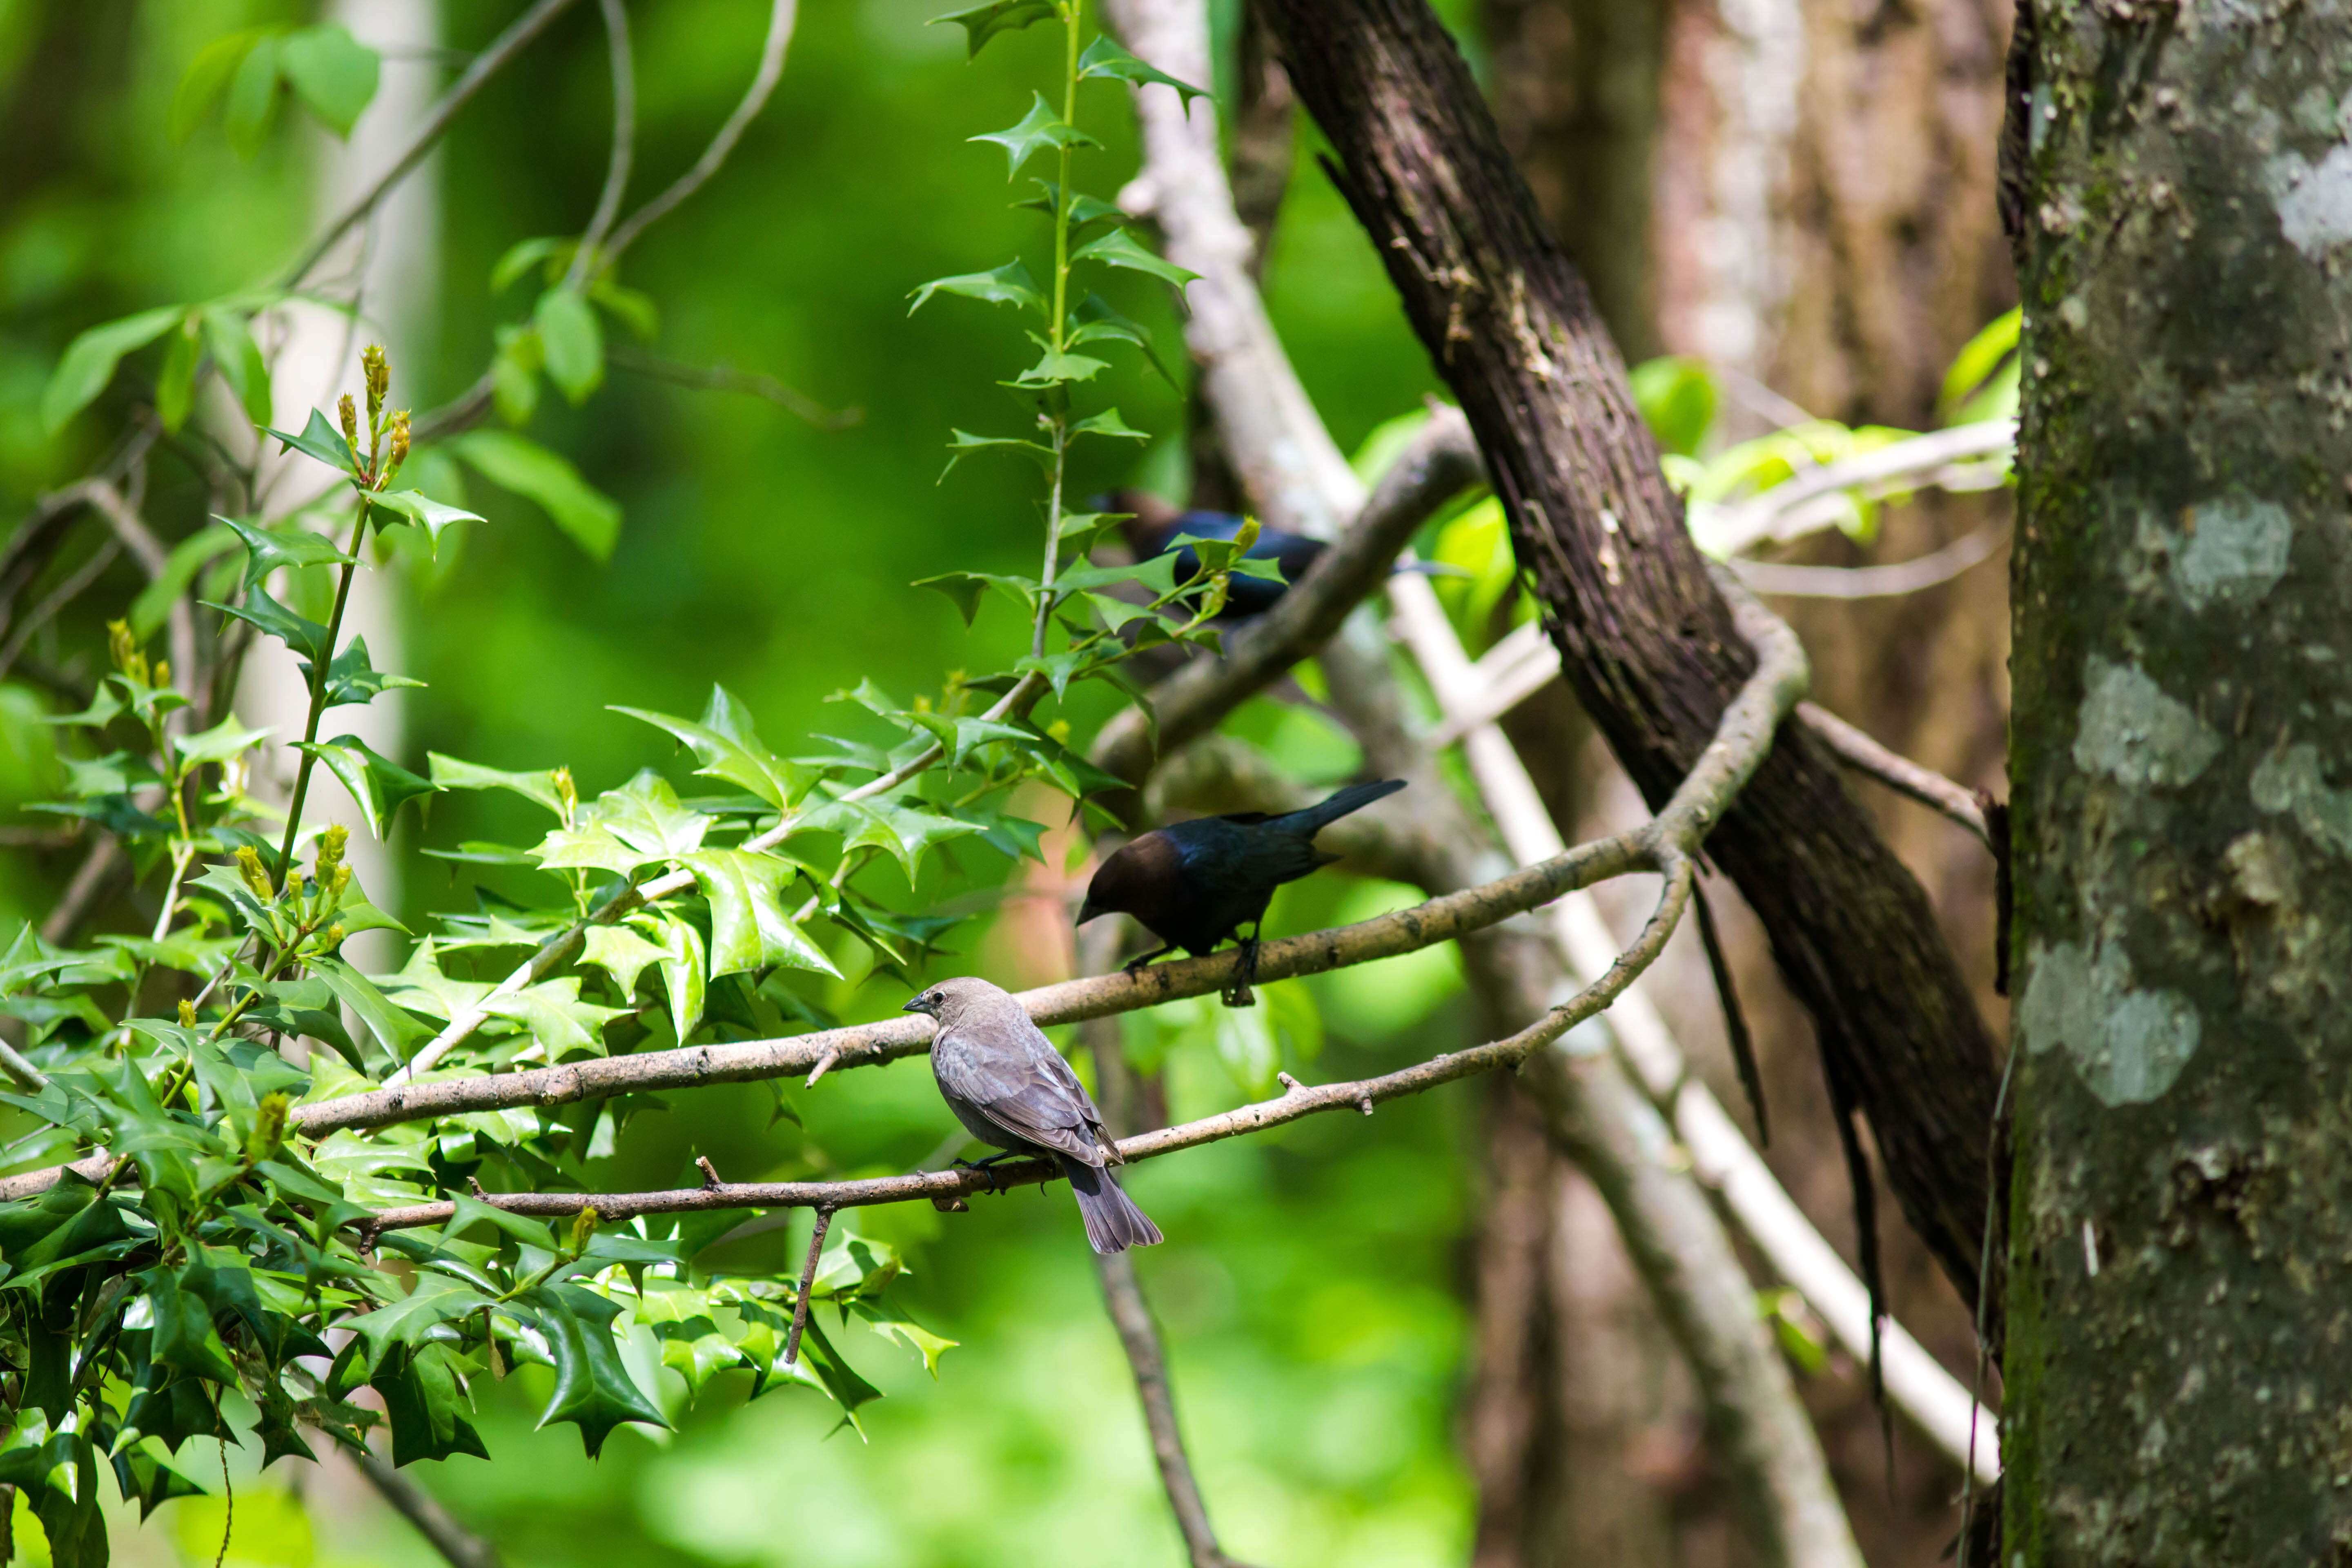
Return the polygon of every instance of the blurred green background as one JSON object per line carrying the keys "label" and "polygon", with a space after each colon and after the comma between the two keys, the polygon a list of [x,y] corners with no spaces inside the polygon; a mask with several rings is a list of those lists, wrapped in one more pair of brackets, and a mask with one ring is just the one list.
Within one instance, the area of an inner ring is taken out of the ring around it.
{"label": "blurred green background", "polygon": [[[435,750],[503,767],[571,765],[592,792],[651,763],[684,776],[665,742],[607,704],[696,712],[714,679],[737,692],[777,741],[850,722],[823,699],[867,677],[900,699],[1013,656],[1020,629],[996,605],[968,633],[945,599],[908,584],[943,570],[1029,570],[1037,538],[1033,475],[1011,463],[970,462],[939,483],[949,428],[1005,429],[1018,414],[994,383],[1025,363],[1009,316],[964,300],[906,313],[916,283],[1038,252],[1042,221],[1010,208],[1000,151],[964,139],[1017,119],[1058,44],[1041,27],[966,64],[960,31],[924,26],[939,0],[853,0],[803,8],[782,89],[719,177],[630,253],[623,278],[660,305],[659,354],[769,374],[861,422],[820,430],[757,398],[690,391],[621,373],[580,409],[545,395],[529,434],[571,458],[625,515],[612,562],[591,562],[530,504],[478,483],[468,500],[490,520],[403,589],[404,670],[429,683],[408,705],[404,762]],[[536,1369],[480,1394],[492,1460],[421,1466],[425,1482],[516,1563],[902,1564],[1181,1562],[1126,1373],[1066,1196],[982,1200],[964,1216],[896,1209],[847,1218],[907,1247],[914,1275],[898,1300],[955,1341],[935,1383],[903,1349],[850,1329],[839,1342],[889,1397],[865,1409],[865,1441],[805,1393],[708,1400],[671,1436],[623,1435],[592,1465],[571,1431],[533,1434]],[[1286,1566],[1457,1562],[1467,1553],[1472,1500],[1452,1440],[1465,1341],[1461,1270],[1472,1089],[1464,1085],[1363,1118],[1322,1119],[1139,1168],[1132,1187],[1171,1237],[1139,1264],[1168,1332],[1178,1400],[1226,1548]],[[247,163],[210,125],[176,147],[163,129],[174,86],[202,46],[240,26],[316,19],[310,7],[206,0],[0,0],[0,518],[85,471],[128,406],[122,385],[50,440],[36,410],[46,378],[76,331],[131,310],[248,288],[279,272],[308,234],[323,136],[289,122]],[[491,265],[517,239],[578,232],[604,172],[609,120],[604,40],[593,5],[578,5],[468,110],[441,152],[437,301],[425,341],[399,346],[394,401],[425,409],[479,374],[495,325],[529,310],[530,289],[489,292]],[[629,1124],[599,1176],[615,1186],[668,1183],[698,1151],[735,1178],[901,1169],[932,1151],[950,1124],[919,1062],[792,1090],[797,1129],[761,1086],[677,1096]],[[1347,447],[1436,384],[1306,135],[1267,280],[1272,310],[1310,391]],[[687,166],[745,88],[768,17],[762,0],[665,0],[634,6],[641,116],[635,201]],[[1432,955],[1315,983],[1284,1006],[1323,1077],[1378,1071],[1461,1040],[1451,957]],[[352,1475],[280,1468],[237,1485],[231,1562],[405,1565],[430,1554]],[[1232,1105],[1246,1092],[1211,1010],[1133,1026],[1130,1046],[1166,1059],[1174,1118]],[[1082,473],[1082,488],[1180,479],[1181,398],[1146,377],[1114,372],[1108,395],[1156,445]],[[54,771],[33,688],[0,687],[0,824]],[[117,1536],[128,1562],[208,1561],[220,1545],[221,1504],[194,1499]],[[1326,878],[1292,889],[1272,917],[1277,932],[1397,907],[1408,890]],[[1133,165],[1124,89],[1092,84],[1087,113],[1107,146],[1080,155],[1080,184],[1109,197]],[[0,919],[37,918],[74,862],[11,849],[0,863]],[[100,627],[141,585],[120,563],[60,626],[57,660],[100,658]],[[445,796],[413,845],[522,835],[495,797]],[[183,467],[158,458],[146,510],[169,541],[201,527],[202,495]],[[1252,730],[1315,777],[1345,771],[1345,752],[1261,710]],[[444,44],[475,50],[521,7],[445,5]],[[409,917],[463,900],[464,889],[407,855]],[[1177,342],[1167,291],[1140,279],[1116,301]],[[847,1016],[878,1015],[905,994],[887,979],[822,999]],[[915,908],[967,887],[945,870],[877,892]],[[780,1258],[805,1229],[738,1244]],[[982,920],[955,944],[997,955]],[[961,863],[983,882],[1003,875],[982,853]],[[1091,697],[1073,715],[1082,736],[1105,709]],[[452,61],[392,58],[392,76]]]}

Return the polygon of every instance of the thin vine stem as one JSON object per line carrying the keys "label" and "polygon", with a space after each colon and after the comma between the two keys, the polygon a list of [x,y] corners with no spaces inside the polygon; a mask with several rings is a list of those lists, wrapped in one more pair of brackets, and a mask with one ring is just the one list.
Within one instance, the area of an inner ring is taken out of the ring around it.
{"label": "thin vine stem", "polygon": [[370,515],[370,501],[362,493],[348,553],[351,557],[340,579],[321,654],[314,659],[308,715],[295,785],[289,805],[287,822],[273,885],[275,890],[282,891],[292,866],[292,858],[300,829],[302,813],[316,759],[313,750],[325,710],[330,672],[353,581],[360,565],[359,558]]}

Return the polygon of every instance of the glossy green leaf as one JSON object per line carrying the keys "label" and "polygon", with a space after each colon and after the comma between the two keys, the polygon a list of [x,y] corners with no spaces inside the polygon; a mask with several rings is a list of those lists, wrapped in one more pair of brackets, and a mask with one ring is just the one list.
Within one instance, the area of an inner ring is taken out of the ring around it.
{"label": "glossy green leaf", "polygon": [[1003,131],[970,137],[968,141],[991,142],[1003,147],[1008,156],[1008,179],[1017,176],[1024,163],[1036,153],[1050,149],[1100,146],[1095,139],[1063,121],[1042,93],[1033,92],[1033,106],[1019,122]]}
{"label": "glossy green leaf", "polygon": [[322,23],[297,30],[285,37],[279,50],[279,71],[312,114],[340,137],[348,138],[359,117],[374,97],[380,80],[380,60],[376,51],[359,43],[346,27],[335,23]]}
{"label": "glossy green leaf", "polygon": [[173,748],[182,763],[189,765],[227,762],[272,732],[270,728],[246,728],[233,715],[209,730],[176,739]]}
{"label": "glossy green leaf", "polygon": [[1152,84],[1168,85],[1178,91],[1181,104],[1188,105],[1192,98],[1208,96],[1206,90],[1189,84],[1161,71],[1135,57],[1106,36],[1097,36],[1082,54],[1079,63],[1081,78],[1112,78],[1137,85]]}
{"label": "glossy green leaf", "polygon": [[1089,435],[1125,439],[1149,440],[1148,435],[1127,425],[1115,406],[1076,422],[1072,427],[1073,436]]}
{"label": "glossy green leaf", "polygon": [[1036,584],[1031,579],[983,573],[954,572],[916,581],[910,585],[931,588],[948,596],[955,605],[968,626],[972,624],[983,592],[992,586],[1026,613],[1033,607]]}
{"label": "glossy green leaf", "polygon": [[622,1310],[615,1303],[581,1285],[562,1283],[539,1286],[518,1299],[518,1304],[533,1312],[555,1364],[556,1384],[538,1426],[567,1421],[580,1426],[584,1448],[590,1457],[597,1455],[613,1426],[633,1420],[667,1430],[669,1424],[631,1378],[621,1359],[611,1324]]}
{"label": "glossy green leaf", "polygon": [[940,1359],[944,1351],[960,1344],[920,1326],[890,1301],[870,1298],[860,1298],[852,1304],[851,1310],[867,1322],[877,1335],[903,1343],[921,1356],[927,1369],[936,1380]]}
{"label": "glossy green leaf", "polygon": [[[425,682],[374,670],[363,637],[354,637],[352,643],[329,666],[325,706],[363,705],[386,689],[424,687]],[[306,660],[303,671],[307,681],[311,672]]]}
{"label": "glossy green leaf", "polygon": [[1064,352],[1056,352],[1048,347],[1038,362],[1006,384],[1023,388],[1040,388],[1090,380],[1102,370],[1108,368],[1108,363],[1092,357]]}
{"label": "glossy green leaf", "polygon": [[156,378],[154,405],[157,420],[167,433],[175,434],[183,427],[193,407],[195,375],[200,357],[200,326],[194,315],[185,318],[165,335],[163,358]]}
{"label": "glossy green leaf", "polygon": [[988,41],[998,34],[1024,29],[1036,22],[1054,18],[1058,14],[1054,0],[989,0],[985,4],[933,18],[930,25],[955,24],[963,26],[967,33],[968,58],[975,58]]}
{"label": "glossy green leaf", "polygon": [[504,789],[561,815],[563,808],[553,771],[508,772],[488,768],[439,753],[428,752],[430,777],[436,787],[446,790],[476,790]]}
{"label": "glossy green leaf", "polygon": [[890,801],[839,801],[811,814],[806,820],[812,828],[843,834],[845,853],[868,846],[885,850],[899,862],[910,885],[916,879],[923,858],[932,847],[978,831],[974,825]]}
{"label": "glossy green leaf", "polygon": [[1110,231],[1081,247],[1072,257],[1073,261],[1091,261],[1106,266],[1140,272],[1161,279],[1180,289],[1201,275],[1175,265],[1146,249],[1124,228]]}
{"label": "glossy green leaf", "polygon": [[625,1000],[634,994],[639,978],[646,967],[659,963],[665,955],[664,950],[627,925],[591,925],[584,933],[584,944],[580,963],[604,968],[611,976],[617,994]]}
{"label": "glossy green leaf", "polygon": [[715,686],[699,723],[625,706],[613,710],[660,728],[691,748],[700,764],[698,773],[734,783],[782,810],[796,805],[818,781],[819,772],[779,757],[760,742],[750,710],[726,689]]}
{"label": "glossy green leaf", "polygon": [[204,1301],[184,1290],[172,1271],[159,1267],[136,1276],[150,1303],[152,1331],[149,1357],[155,1363],[221,1384],[234,1385],[237,1374]]}
{"label": "glossy green leaf", "polygon": [[215,559],[239,544],[238,535],[216,521],[176,543],[167,557],[163,570],[150,581],[132,602],[125,616],[136,637],[144,642],[165,626],[172,605],[186,595],[198,574]]}
{"label": "glossy green leaf", "polygon": [[238,399],[249,418],[258,426],[269,417],[271,409],[271,381],[268,364],[242,315],[222,307],[205,307],[198,315],[206,349],[225,384]]}
{"label": "glossy green leaf", "polygon": [[650,769],[645,769],[618,789],[605,792],[579,815],[582,824],[604,827],[627,845],[647,856],[675,858],[699,847],[711,819],[681,805],[670,783]]}
{"label": "glossy green leaf", "polygon": [[434,500],[414,489],[375,493],[371,499],[371,506],[423,527],[436,554],[442,531],[454,524],[466,521],[478,522],[486,521],[475,512]]}
{"label": "glossy green leaf", "polygon": [[292,524],[274,531],[235,518],[218,517],[215,520],[245,543],[248,558],[244,582],[248,590],[280,568],[299,569],[315,565],[352,563],[353,558],[341,551],[330,538]]}
{"label": "glossy green leaf", "polygon": [[935,279],[914,289],[908,312],[910,316],[938,293],[950,293],[994,303],[1009,303],[1042,313],[1047,310],[1047,300],[1024,263],[1016,259],[992,271]]}
{"label": "glossy green leaf", "polygon": [[[1081,238],[1107,225],[1126,225],[1138,219],[1112,204],[1083,193],[1076,193],[1071,200],[1070,230],[1073,238]],[[1055,216],[1061,190],[1057,182],[1038,178],[1032,181],[1044,194],[1035,197],[1024,198],[1013,204],[1016,208],[1038,212],[1049,217]]]}
{"label": "glossy green leaf", "polygon": [[278,638],[310,663],[324,656],[329,629],[291,611],[272,598],[258,583],[247,587],[243,604],[235,606],[203,600],[206,605],[250,624],[265,634]]}
{"label": "glossy green leaf", "polygon": [[511,432],[475,429],[449,442],[451,449],[486,479],[540,505],[566,534],[593,559],[609,559],[621,525],[621,511],[616,502],[587,484],[572,463],[544,447]]}
{"label": "glossy green leaf", "polygon": [[87,330],[71,341],[42,395],[41,416],[45,433],[53,436],[105,389],[123,355],[153,342],[184,318],[179,306],[144,311]]}
{"label": "glossy green leaf", "polygon": [[327,766],[367,812],[373,834],[379,840],[388,836],[392,819],[404,802],[435,794],[436,785],[374,752],[358,736],[347,734],[325,743],[296,743],[296,749],[307,752]]}
{"label": "glossy green leaf", "polygon": [[709,978],[779,966],[818,972],[838,977],[839,972],[819,946],[803,934],[781,902],[781,889],[796,875],[797,868],[780,858],[741,850],[706,850],[682,857],[711,906]]}
{"label": "glossy green leaf", "polygon": [[952,430],[950,445],[950,458],[941,475],[942,480],[963,458],[986,449],[1003,448],[1020,452],[1049,471],[1055,457],[1051,449],[1038,443],[1017,438],[981,437],[960,429]]}
{"label": "glossy green leaf", "polygon": [[395,1467],[463,1454],[488,1458],[488,1452],[467,1416],[470,1403],[459,1381],[448,1345],[427,1342],[418,1348],[396,1350],[379,1366],[372,1383],[383,1399]]}
{"label": "glossy green leaf", "polygon": [[543,982],[516,993],[490,995],[480,1004],[486,1013],[522,1025],[545,1052],[550,1063],[587,1056],[604,1056],[603,1028],[613,1019],[625,1016],[627,1009],[608,1008],[583,1001],[579,994],[581,981],[576,974]]}
{"label": "glossy green leaf", "polygon": [[540,336],[547,374],[572,404],[578,405],[601,384],[604,373],[604,347],[601,329],[593,308],[577,290],[559,288],[541,295],[532,317]]}
{"label": "glossy green leaf", "polygon": [[1139,349],[1155,371],[1172,387],[1179,384],[1144,328],[1115,309],[1098,294],[1090,294],[1077,310],[1078,323],[1066,340],[1073,348],[1105,342],[1122,342]]}
{"label": "glossy green leaf", "polygon": [[744,1356],[719,1328],[708,1291],[671,1281],[649,1279],[635,1308],[635,1320],[649,1328],[661,1347],[662,1363],[678,1373],[688,1384],[689,1395],[698,1397],[709,1379],[720,1372],[745,1365]]}
{"label": "glossy green leaf", "polygon": [[346,474],[356,472],[357,463],[351,447],[341,432],[322,411],[313,408],[302,434],[293,435],[273,428],[265,427],[264,434],[281,441],[281,450],[299,451]]}
{"label": "glossy green leaf", "polygon": [[174,143],[184,143],[217,102],[244,58],[264,33],[258,28],[238,31],[216,39],[199,50],[183,75],[167,115],[167,134]]}
{"label": "glossy green leaf", "polygon": [[404,1062],[433,1032],[383,993],[374,983],[340,958],[323,956],[311,961],[311,973],[332,991],[338,999],[364,1025],[384,1052],[395,1062]]}
{"label": "glossy green leaf", "polygon": [[662,942],[661,973],[677,1038],[683,1044],[701,1021],[704,1013],[709,957],[700,930],[673,911],[660,910],[658,929]]}
{"label": "glossy green leaf", "polygon": [[912,712],[906,716],[938,740],[948,752],[950,767],[961,768],[972,749],[980,745],[998,741],[1024,742],[1031,739],[1030,732],[1015,725],[975,716],[950,717],[934,713]]}

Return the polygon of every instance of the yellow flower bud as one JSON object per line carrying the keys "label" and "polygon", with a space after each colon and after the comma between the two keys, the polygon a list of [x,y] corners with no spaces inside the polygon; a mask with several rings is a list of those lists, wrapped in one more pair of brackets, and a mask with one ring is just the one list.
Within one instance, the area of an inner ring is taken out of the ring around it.
{"label": "yellow flower bud", "polygon": [[553,772],[552,779],[555,790],[562,805],[563,815],[568,823],[578,804],[578,794],[575,782],[568,767],[560,767]]}
{"label": "yellow flower bud", "polygon": [[271,1157],[282,1144],[289,1119],[289,1102],[288,1095],[282,1091],[273,1091],[263,1098],[257,1108],[255,1121],[247,1139],[246,1151],[248,1160],[257,1163]]}
{"label": "yellow flower bud", "polygon": [[240,878],[256,897],[267,901],[274,896],[268,877],[257,851],[250,846],[242,846],[236,851],[235,856]]}
{"label": "yellow flower bud", "polygon": [[359,428],[357,412],[353,400],[350,395],[344,394],[339,401],[339,412],[341,426],[346,441],[355,449],[359,447]]}
{"label": "yellow flower bud", "polygon": [[593,1205],[584,1205],[576,1215],[571,1236],[571,1251],[575,1256],[583,1252],[592,1238],[601,1222],[601,1216]]}
{"label": "yellow flower bud", "polygon": [[372,428],[380,415],[388,392],[389,379],[388,365],[383,349],[379,345],[369,345],[362,353],[362,363],[365,377],[369,417]]}
{"label": "yellow flower bud", "polygon": [[337,866],[334,869],[331,884],[331,892],[339,900],[351,884],[352,874],[351,867],[347,864]]}
{"label": "yellow flower bud", "polygon": [[320,936],[322,950],[331,952],[338,948],[347,934],[344,926],[339,921],[330,925]]}
{"label": "yellow flower bud", "polygon": [[406,461],[411,443],[411,416],[407,410],[400,410],[394,415],[391,426],[390,457],[390,470],[396,470]]}
{"label": "yellow flower bud", "polygon": [[305,893],[304,874],[299,867],[292,867],[288,869],[283,891],[290,899],[300,899]]}
{"label": "yellow flower bud", "polygon": [[316,855],[316,877],[322,886],[329,882],[337,868],[343,863],[349,835],[348,827],[337,823],[327,827],[321,835]]}
{"label": "yellow flower bud", "polygon": [[183,1026],[192,1028],[197,1025],[197,1015],[193,1002],[186,998],[181,998],[177,1005],[178,1020]]}
{"label": "yellow flower bud", "polygon": [[170,688],[171,682],[171,668],[168,659],[158,659],[154,664],[152,679],[152,685],[159,689]]}

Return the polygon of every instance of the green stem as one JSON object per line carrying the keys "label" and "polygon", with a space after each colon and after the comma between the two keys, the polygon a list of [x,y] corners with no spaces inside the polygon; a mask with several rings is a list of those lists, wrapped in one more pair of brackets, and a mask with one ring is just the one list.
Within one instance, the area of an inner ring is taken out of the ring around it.
{"label": "green stem", "polygon": [[1042,658],[1055,599],[1055,582],[1057,577],[1063,496],[1068,437],[1066,415],[1057,414],[1051,420],[1051,437],[1054,458],[1049,498],[1048,525],[1039,602],[1034,624],[1031,657]]}
{"label": "green stem", "polygon": [[[1055,230],[1055,276],[1051,342],[1056,355],[1066,347],[1066,320],[1069,268],[1069,235],[1074,198],[1071,182],[1074,148],[1066,142],[1058,148],[1058,177]],[[1078,36],[1083,0],[1068,0],[1062,10],[1066,31],[1066,67],[1065,93],[1061,117],[1064,124],[1075,128],[1079,53]]]}
{"label": "green stem", "polygon": [[[323,654],[314,661],[303,745],[315,744],[325,708],[328,682],[352,581],[358,569],[360,550],[364,539],[371,504],[362,493],[348,553],[352,557],[340,580],[331,616]],[[287,825],[274,881],[275,888],[282,891],[289,875],[302,817],[302,812],[315,762],[315,753],[306,749],[300,754],[297,778],[289,808]]]}

